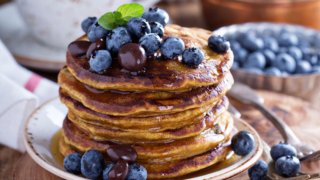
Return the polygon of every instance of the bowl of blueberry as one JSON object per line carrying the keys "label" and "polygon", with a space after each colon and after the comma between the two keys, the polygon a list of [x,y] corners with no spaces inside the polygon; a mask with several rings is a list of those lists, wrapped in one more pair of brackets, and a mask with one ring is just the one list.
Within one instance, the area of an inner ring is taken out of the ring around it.
{"label": "bowl of blueberry", "polygon": [[278,92],[300,97],[311,102],[315,105],[319,105],[320,93],[320,32],[312,29],[300,26],[287,24],[265,23],[247,23],[243,24],[233,25],[218,29],[215,33],[220,35],[230,42],[230,46],[234,54],[234,63],[232,69],[233,75],[236,81],[247,84],[256,89],[264,89]]}

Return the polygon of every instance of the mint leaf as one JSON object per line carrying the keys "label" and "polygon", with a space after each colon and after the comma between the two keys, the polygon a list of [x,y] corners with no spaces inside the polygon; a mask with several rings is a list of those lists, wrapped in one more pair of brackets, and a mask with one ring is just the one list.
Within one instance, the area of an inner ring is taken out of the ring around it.
{"label": "mint leaf", "polygon": [[98,24],[104,28],[108,30],[111,30],[115,28],[119,25],[118,22],[119,21],[121,21],[122,17],[121,13],[116,11],[114,12],[108,12],[101,16],[98,21]]}
{"label": "mint leaf", "polygon": [[141,17],[144,11],[144,7],[142,5],[135,3],[131,3],[127,4],[124,4],[118,7],[117,11],[121,13],[122,17],[125,21],[127,21],[134,17]]}

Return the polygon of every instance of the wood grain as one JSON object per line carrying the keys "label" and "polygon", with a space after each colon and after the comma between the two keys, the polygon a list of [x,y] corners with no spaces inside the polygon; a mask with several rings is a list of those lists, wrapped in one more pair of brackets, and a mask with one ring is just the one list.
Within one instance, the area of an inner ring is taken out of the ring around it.
{"label": "wood grain", "polygon": [[[285,122],[289,124],[298,136],[305,142],[317,149],[320,149],[320,118],[320,109],[312,108],[310,104],[300,99],[276,93],[263,91],[258,91],[265,99],[267,108],[268,107],[279,116],[284,119]],[[58,180],[59,178],[51,174],[39,166],[26,154],[22,154],[6,147],[0,146],[0,179],[25,179],[44,180],[42,179],[51,180]],[[236,102],[232,103],[239,109],[242,114],[243,119],[250,123],[259,133],[264,140],[270,145],[277,143],[282,140],[279,134],[272,124],[267,121],[259,112],[252,108],[247,106],[244,106]],[[248,179],[246,172],[245,172],[231,179],[243,180]],[[315,169],[315,167],[319,169],[319,163],[305,166],[304,170],[310,170],[311,168]]]}

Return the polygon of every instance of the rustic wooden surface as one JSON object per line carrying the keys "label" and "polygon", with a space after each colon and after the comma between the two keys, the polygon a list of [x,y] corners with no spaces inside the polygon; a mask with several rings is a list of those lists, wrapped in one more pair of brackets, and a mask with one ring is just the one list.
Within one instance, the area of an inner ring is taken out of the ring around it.
{"label": "rustic wooden surface", "polygon": [[[298,136],[305,142],[317,149],[320,149],[320,109],[311,108],[308,103],[296,98],[270,92],[258,91],[266,99],[266,106],[287,122],[293,129]],[[2,146],[0,146],[0,179],[27,179],[31,179],[40,180],[44,179],[55,180],[59,178],[51,174],[36,164],[27,154],[23,154]],[[259,133],[264,140],[270,145],[280,142],[282,140],[276,129],[256,110],[249,107],[234,103],[237,108],[241,111],[243,119],[250,123]],[[249,179],[245,174],[241,174],[234,179]]]}

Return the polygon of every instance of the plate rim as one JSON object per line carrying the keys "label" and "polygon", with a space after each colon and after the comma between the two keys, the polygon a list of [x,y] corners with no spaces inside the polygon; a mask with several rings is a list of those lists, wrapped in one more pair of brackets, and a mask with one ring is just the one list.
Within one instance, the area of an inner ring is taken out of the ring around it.
{"label": "plate rim", "polygon": [[[58,177],[75,180],[87,180],[86,178],[80,177],[76,175],[69,173],[49,164],[42,158],[37,153],[28,137],[28,126],[33,116],[41,109],[45,106],[55,101],[55,100],[59,100],[59,97],[55,97],[43,103],[30,114],[24,124],[23,141],[27,152],[34,161],[41,167],[47,171]],[[259,159],[260,159],[264,151],[262,140],[259,134],[258,133],[251,125],[240,118],[234,118],[238,121],[243,124],[253,132],[255,133],[258,138],[257,140],[259,141],[256,146],[258,146],[257,150],[254,155],[250,156],[252,157],[246,161],[240,166],[241,168],[234,169],[225,173],[226,174],[219,175],[219,178],[225,179],[226,178],[231,178],[245,171],[252,166],[252,164],[247,162],[255,162]],[[206,177],[210,174],[207,174],[193,178],[189,178],[192,179],[196,179],[201,178],[208,179],[210,179],[215,177]],[[227,176],[231,171],[234,172],[232,176]]]}

